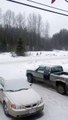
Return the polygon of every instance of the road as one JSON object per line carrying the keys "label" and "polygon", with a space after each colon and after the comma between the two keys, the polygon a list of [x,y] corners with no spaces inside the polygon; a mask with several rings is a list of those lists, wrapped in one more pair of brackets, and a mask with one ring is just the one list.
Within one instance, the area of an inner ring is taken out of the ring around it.
{"label": "road", "polygon": [[[45,107],[42,113],[40,114],[34,115],[24,118],[19,118],[19,120],[60,120],[60,119],[64,120],[68,120],[68,95],[62,96],[64,95],[60,95],[60,94],[56,92],[56,90],[50,87],[45,85],[46,84],[40,83],[33,83],[32,87],[42,96],[45,104]],[[3,111],[2,105],[0,102],[0,120],[17,120],[15,119],[10,117],[6,117]]]}

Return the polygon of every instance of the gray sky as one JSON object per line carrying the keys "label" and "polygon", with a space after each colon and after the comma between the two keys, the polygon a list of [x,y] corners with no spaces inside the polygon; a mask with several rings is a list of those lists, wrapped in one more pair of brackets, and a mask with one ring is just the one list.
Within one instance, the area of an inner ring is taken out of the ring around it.
{"label": "gray sky", "polygon": [[[28,7],[24,6],[9,2],[5,0],[0,0],[0,8],[1,8],[3,13],[10,9],[11,10],[15,12],[15,14],[22,13],[23,14],[24,12],[27,17],[29,14],[35,12],[33,13],[40,14],[42,18],[42,20],[45,24],[48,20],[49,26],[49,32],[51,37],[54,33],[60,32],[59,31],[64,28],[65,30],[65,27],[68,31],[68,17],[59,15],[52,13],[48,13],[50,12],[43,11]],[[63,9],[67,10],[68,8],[68,3],[65,2],[65,0],[57,0],[52,4],[51,5],[51,0],[34,0],[32,1],[39,2],[40,2],[48,5],[62,9]],[[15,0],[18,1],[25,3],[29,3],[27,0]],[[51,8],[45,7],[42,8],[49,9]],[[42,7],[42,6],[37,5],[37,6]],[[32,4],[34,5],[35,5],[37,4]],[[57,10],[56,10],[57,12],[59,11]],[[52,8],[51,10],[53,10]],[[66,14],[68,14],[67,12]],[[30,3],[31,4],[33,3]]]}

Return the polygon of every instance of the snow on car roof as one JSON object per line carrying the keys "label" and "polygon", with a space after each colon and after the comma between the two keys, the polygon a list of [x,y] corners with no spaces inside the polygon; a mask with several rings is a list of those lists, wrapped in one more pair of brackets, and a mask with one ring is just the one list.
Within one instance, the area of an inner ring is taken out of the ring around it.
{"label": "snow on car roof", "polygon": [[51,67],[49,68],[54,67],[62,67],[59,65],[39,65],[39,67]]}

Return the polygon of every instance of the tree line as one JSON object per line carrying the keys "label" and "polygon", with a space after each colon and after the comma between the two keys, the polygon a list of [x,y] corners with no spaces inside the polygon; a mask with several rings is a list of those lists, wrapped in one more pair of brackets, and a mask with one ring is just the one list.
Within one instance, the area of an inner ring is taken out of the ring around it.
{"label": "tree line", "polygon": [[35,51],[40,50],[38,51],[45,50],[49,50],[58,49],[62,50],[63,49],[67,50],[68,48],[68,30],[65,29],[61,30],[59,31],[61,32],[54,34],[50,39],[49,34],[49,23],[47,22],[43,23],[41,15],[36,15],[35,13],[29,14],[29,15],[26,19],[25,13],[21,14],[20,12],[18,15],[14,15],[16,14],[10,10],[6,11],[3,15],[2,12],[2,11],[0,8],[0,52],[10,51],[14,51],[18,52],[18,50],[29,51]]}

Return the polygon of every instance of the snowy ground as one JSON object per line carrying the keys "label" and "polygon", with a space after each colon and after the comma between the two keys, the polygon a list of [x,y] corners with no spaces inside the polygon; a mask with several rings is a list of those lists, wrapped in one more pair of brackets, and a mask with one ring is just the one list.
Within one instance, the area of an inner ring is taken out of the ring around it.
{"label": "snowy ground", "polygon": [[[0,76],[4,78],[5,79],[9,79],[7,80],[14,79],[18,79],[27,80],[26,75],[26,70],[29,69],[34,69],[39,65],[44,64],[48,65],[49,64],[55,64],[62,65],[65,71],[68,71],[68,51],[55,51],[51,52],[38,52],[36,53],[35,51],[34,53],[30,52],[29,51],[29,56],[23,57],[12,57],[10,53],[8,53],[0,54]],[[33,86],[33,87],[43,98],[45,104],[45,108],[43,112],[43,114],[38,115],[34,115],[23,119],[22,117],[20,120],[61,120],[59,119],[64,120],[68,120],[68,95],[64,96],[59,94],[59,93],[55,92],[57,91],[47,86],[45,86],[45,84],[38,83],[34,83]],[[3,112],[3,109],[1,103],[0,105],[0,120],[15,120],[12,118],[6,117]],[[38,53],[38,55],[36,54]]]}

